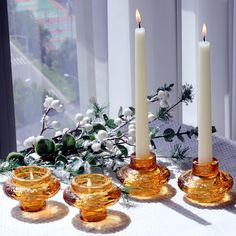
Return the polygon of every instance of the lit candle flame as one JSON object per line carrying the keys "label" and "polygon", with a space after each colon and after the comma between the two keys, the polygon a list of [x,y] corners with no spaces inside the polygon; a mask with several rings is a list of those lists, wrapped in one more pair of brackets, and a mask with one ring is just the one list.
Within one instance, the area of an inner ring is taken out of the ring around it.
{"label": "lit candle flame", "polygon": [[142,26],[140,25],[141,23],[141,17],[138,9],[136,9],[136,21],[139,25],[139,28]]}
{"label": "lit candle flame", "polygon": [[205,41],[207,33],[207,28],[205,22],[202,27],[202,29],[203,41]]}
{"label": "lit candle flame", "polygon": [[92,185],[91,179],[88,179],[87,182],[87,187],[91,187]]}
{"label": "lit candle flame", "polygon": [[32,172],[30,172],[30,180],[34,179],[34,176]]}

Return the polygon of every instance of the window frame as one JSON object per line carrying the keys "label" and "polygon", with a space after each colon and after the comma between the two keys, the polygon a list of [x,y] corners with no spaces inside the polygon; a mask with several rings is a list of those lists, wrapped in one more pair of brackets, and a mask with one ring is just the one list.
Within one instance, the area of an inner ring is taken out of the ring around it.
{"label": "window frame", "polygon": [[13,87],[12,83],[11,62],[10,46],[9,35],[8,14],[7,7],[7,0],[1,0],[0,3],[0,52],[0,97],[1,95],[0,104],[1,109],[0,122],[0,131],[1,129],[0,138],[0,159],[5,157],[10,151],[16,150],[16,138],[15,121],[14,108]]}

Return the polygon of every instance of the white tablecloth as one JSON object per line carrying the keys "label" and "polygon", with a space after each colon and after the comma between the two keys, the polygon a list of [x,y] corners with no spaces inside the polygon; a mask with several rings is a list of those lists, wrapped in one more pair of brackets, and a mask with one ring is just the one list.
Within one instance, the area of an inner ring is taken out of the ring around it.
{"label": "white tablecloth", "polygon": [[[232,236],[236,235],[236,215],[235,200],[224,206],[219,206],[208,208],[192,206],[184,201],[183,194],[177,186],[177,178],[181,171],[179,167],[172,162],[165,158],[159,159],[168,165],[168,168],[172,170],[172,177],[168,185],[170,190],[172,190],[172,198],[162,199],[145,202],[132,201],[126,202],[122,199],[115,205],[109,208],[107,219],[101,222],[93,223],[84,223],[79,218],[79,210],[65,204],[62,197],[64,185],[62,186],[62,190],[48,202],[46,209],[40,212],[32,213],[21,212],[18,207],[18,202],[8,198],[1,190],[0,193],[0,236],[24,236],[71,235],[107,235],[150,236],[154,235],[163,236],[177,235],[206,236],[216,235]],[[226,140],[214,134],[214,154],[220,162],[220,168],[231,173],[236,181],[236,163],[235,159],[236,151],[236,143]],[[165,155],[169,153],[170,147],[175,143],[166,143],[158,140],[158,153]],[[192,158],[197,156],[196,139],[186,140],[185,144],[191,147],[190,153]],[[192,165],[190,160],[181,163],[181,168]],[[167,125],[176,129],[178,124],[171,122]],[[232,196],[234,195],[235,187],[233,187]],[[163,124],[159,127],[164,128]]]}

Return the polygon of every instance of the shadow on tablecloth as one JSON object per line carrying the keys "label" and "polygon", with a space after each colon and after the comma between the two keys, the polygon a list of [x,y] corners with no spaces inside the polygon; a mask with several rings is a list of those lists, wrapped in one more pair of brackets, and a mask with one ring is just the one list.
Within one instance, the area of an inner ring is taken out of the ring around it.
{"label": "shadow on tablecloth", "polygon": [[18,220],[23,222],[39,224],[42,223],[46,223],[59,220],[65,217],[69,212],[69,208],[64,204],[56,201],[50,200],[48,200],[45,209],[42,210],[37,212],[27,212],[23,211],[17,206],[12,209],[11,212],[12,217]]}
{"label": "shadow on tablecloth", "polygon": [[108,210],[106,219],[103,220],[98,222],[85,222],[80,219],[80,215],[78,213],[72,220],[72,225],[77,229],[81,231],[93,233],[101,233],[105,234],[114,233],[120,231],[124,229],[130,224],[131,220],[129,216],[122,212],[114,210]]}
{"label": "shadow on tablecloth", "polygon": [[179,214],[180,214],[187,218],[200,224],[205,226],[210,225],[213,223],[209,222],[196,214],[186,208],[175,202],[171,200],[167,200],[160,202],[167,207],[173,210]]}
{"label": "shadow on tablecloth", "polygon": [[187,218],[192,220],[204,226],[211,225],[211,223],[207,221],[191,211],[177,203],[171,200],[176,194],[176,189],[169,184],[166,184],[162,189],[163,192],[158,195],[152,199],[146,200],[136,199],[130,198],[132,199],[132,203],[133,202],[139,203],[137,202],[144,203],[160,203],[180,214]]}

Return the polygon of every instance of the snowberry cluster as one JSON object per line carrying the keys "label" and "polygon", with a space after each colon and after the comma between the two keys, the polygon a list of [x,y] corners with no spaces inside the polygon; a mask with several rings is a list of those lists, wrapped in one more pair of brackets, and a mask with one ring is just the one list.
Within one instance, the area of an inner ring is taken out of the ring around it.
{"label": "snowberry cluster", "polygon": [[[85,140],[83,144],[83,146],[86,150],[87,149],[90,147],[95,152],[99,152],[101,149],[101,145],[104,144],[107,149],[108,150],[112,150],[114,144],[113,140],[108,140],[109,133],[107,131],[103,130],[99,130],[95,137],[96,139],[93,141]],[[76,127],[82,129],[87,132],[91,132],[93,129],[93,125],[95,125],[98,123],[94,121],[95,115],[95,111],[92,109],[88,109],[85,116],[81,113],[77,113],[74,118],[74,122],[76,123]]]}
{"label": "snowberry cluster", "polygon": [[[60,100],[47,96],[45,99],[43,104],[45,109],[44,115],[42,117],[40,121],[42,123],[42,127],[41,134],[38,136],[32,136],[27,138],[23,143],[23,144],[26,148],[30,147],[36,143],[39,139],[44,138],[42,134],[46,129],[58,129],[61,127],[61,123],[58,121],[54,120],[50,122],[48,114],[50,110],[54,110],[58,112],[62,112],[64,111],[64,107]],[[62,133],[61,131],[57,131],[55,135],[56,136],[61,135]]]}
{"label": "snowberry cluster", "polygon": [[85,128],[87,132],[91,131],[93,129],[93,125],[92,127],[91,123],[95,116],[95,111],[92,109],[88,109],[86,113],[86,117],[85,115],[84,117],[82,113],[77,113],[74,118],[75,124],[76,122],[76,128],[81,127]]}
{"label": "snowberry cluster", "polygon": [[52,97],[47,96],[45,99],[44,103],[43,104],[46,109],[50,109],[51,108],[57,111],[58,112],[62,112],[64,111],[64,107],[60,101],[60,100],[52,98]]}
{"label": "snowberry cluster", "polygon": [[159,91],[157,95],[158,100],[159,98],[160,103],[160,107],[163,108],[167,108],[169,106],[168,102],[169,96],[170,98],[169,92],[165,90],[166,91],[160,90]]}

